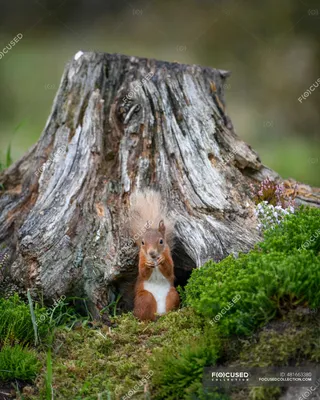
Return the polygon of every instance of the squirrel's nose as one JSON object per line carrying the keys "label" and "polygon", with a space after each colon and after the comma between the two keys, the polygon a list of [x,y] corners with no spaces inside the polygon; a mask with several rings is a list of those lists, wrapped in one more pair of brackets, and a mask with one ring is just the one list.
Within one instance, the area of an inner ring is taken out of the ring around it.
{"label": "squirrel's nose", "polygon": [[155,258],[156,258],[156,252],[154,250],[150,250],[148,253],[150,257]]}

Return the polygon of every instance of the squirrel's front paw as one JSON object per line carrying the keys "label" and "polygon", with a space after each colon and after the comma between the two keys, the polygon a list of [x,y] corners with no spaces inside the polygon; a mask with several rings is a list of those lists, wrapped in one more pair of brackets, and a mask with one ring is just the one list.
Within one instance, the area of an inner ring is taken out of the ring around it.
{"label": "squirrel's front paw", "polygon": [[164,263],[165,259],[165,257],[161,255],[157,258],[157,264],[159,265],[163,263]]}
{"label": "squirrel's front paw", "polygon": [[145,263],[145,266],[149,267],[154,268],[155,266],[154,262],[152,261],[147,260]]}

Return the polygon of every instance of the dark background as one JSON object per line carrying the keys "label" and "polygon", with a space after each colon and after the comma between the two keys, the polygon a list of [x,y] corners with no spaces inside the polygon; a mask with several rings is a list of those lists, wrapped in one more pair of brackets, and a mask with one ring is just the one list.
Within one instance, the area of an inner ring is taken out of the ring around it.
{"label": "dark background", "polygon": [[20,32],[24,37],[0,61],[0,160],[4,160],[7,149],[11,143],[13,160],[18,159],[39,137],[45,125],[65,64],[79,50],[95,50],[112,53],[122,53],[184,63],[200,64],[233,71],[225,87],[227,107],[238,135],[253,146],[259,153],[263,162],[285,177],[291,177],[320,187],[319,161],[320,137],[319,131],[320,115],[319,110],[320,86],[308,97],[300,103],[298,99],[320,76],[320,1],[303,0],[231,1],[199,0],[107,1],[90,0],[22,1],[2,1],[0,11],[0,52]]}

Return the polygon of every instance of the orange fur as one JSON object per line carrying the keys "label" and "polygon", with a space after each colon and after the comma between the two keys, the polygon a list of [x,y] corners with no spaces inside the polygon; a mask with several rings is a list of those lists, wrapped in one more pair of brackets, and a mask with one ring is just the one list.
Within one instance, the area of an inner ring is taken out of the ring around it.
{"label": "orange fur", "polygon": [[172,286],[166,298],[166,312],[177,309],[179,308],[180,300],[177,290],[173,287]]}
{"label": "orange fur", "polygon": [[149,292],[143,289],[143,283],[136,287],[135,303],[134,310],[134,314],[138,319],[143,320],[149,320],[153,321],[156,319],[156,315],[157,305],[153,295]]}

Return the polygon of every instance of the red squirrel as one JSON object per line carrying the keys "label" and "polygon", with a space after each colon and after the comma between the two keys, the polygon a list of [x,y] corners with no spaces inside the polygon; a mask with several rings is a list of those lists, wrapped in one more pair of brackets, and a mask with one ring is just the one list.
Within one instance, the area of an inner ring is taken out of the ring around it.
{"label": "red squirrel", "polygon": [[151,190],[142,192],[138,192],[131,197],[130,216],[130,223],[132,232],[135,240],[138,244],[140,248],[139,255],[139,273],[135,288],[134,311],[134,315],[141,320],[149,320],[154,321],[157,315],[162,315],[179,307],[180,301],[179,296],[174,286],[174,266],[171,254],[173,227],[173,223],[167,216],[166,208],[161,204],[160,193]]}

